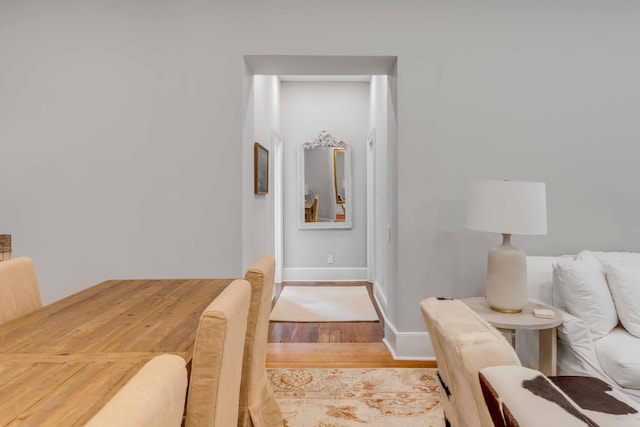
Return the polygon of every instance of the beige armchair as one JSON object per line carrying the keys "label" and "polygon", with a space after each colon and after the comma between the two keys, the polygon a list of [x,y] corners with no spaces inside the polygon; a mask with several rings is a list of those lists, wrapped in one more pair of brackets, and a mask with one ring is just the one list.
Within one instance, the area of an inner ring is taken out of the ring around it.
{"label": "beige armchair", "polygon": [[275,265],[275,258],[270,255],[264,255],[253,265],[248,270],[244,278],[251,283],[251,299],[244,350],[244,355],[239,410],[238,427],[283,427],[283,417],[266,374],[266,349],[268,336],[269,318],[271,307],[274,283]]}
{"label": "beige armchair", "polygon": [[483,397],[479,379],[479,371],[485,367],[499,365],[521,365],[517,355],[511,346],[500,332],[494,328],[462,302],[458,300],[441,300],[434,298],[429,298],[420,302],[421,309],[433,347],[438,366],[438,376],[441,383],[441,394],[445,416],[453,427],[493,427],[493,423]]}
{"label": "beige armchair", "polygon": [[34,267],[31,259],[27,257],[19,257],[1,262],[0,263],[0,324],[5,323],[14,319],[30,313],[42,307],[40,292]]}
{"label": "beige armchair", "polygon": [[640,409],[634,401],[597,378],[573,376],[547,377],[538,371],[522,367],[516,353],[501,333],[460,301],[429,298],[420,303],[421,308],[438,363],[438,375],[441,382],[441,394],[445,416],[453,427],[479,426],[483,427],[504,426],[514,427],[561,426],[640,426]]}
{"label": "beige armchair", "polygon": [[243,354],[251,294],[251,285],[245,280],[239,279],[233,281],[207,308],[203,313],[198,327],[193,355],[187,402],[185,427],[236,427],[238,420],[238,410]]}
{"label": "beige armchair", "polygon": [[166,354],[155,357],[145,364],[107,403],[85,426],[90,427],[179,427],[182,421],[187,384],[187,373],[184,359],[178,356]]}

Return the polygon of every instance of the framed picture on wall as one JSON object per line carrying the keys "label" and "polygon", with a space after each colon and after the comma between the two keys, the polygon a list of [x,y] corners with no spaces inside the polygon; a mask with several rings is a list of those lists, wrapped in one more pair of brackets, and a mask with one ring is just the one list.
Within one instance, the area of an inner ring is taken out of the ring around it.
{"label": "framed picture on wall", "polygon": [[254,145],[254,194],[268,194],[268,176],[269,154],[268,150],[257,142]]}

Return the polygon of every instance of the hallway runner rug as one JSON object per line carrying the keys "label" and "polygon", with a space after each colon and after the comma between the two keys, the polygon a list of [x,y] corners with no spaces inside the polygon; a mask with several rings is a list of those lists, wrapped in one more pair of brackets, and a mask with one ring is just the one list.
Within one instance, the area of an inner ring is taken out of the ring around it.
{"label": "hallway runner rug", "polygon": [[270,321],[293,322],[343,322],[366,321],[378,321],[379,319],[370,297],[366,286],[297,286],[289,285],[284,287],[270,316]]}
{"label": "hallway runner rug", "polygon": [[267,368],[269,379],[284,417],[286,427],[350,427],[355,426],[378,427],[444,427],[444,419],[435,369],[425,368],[295,368]]}

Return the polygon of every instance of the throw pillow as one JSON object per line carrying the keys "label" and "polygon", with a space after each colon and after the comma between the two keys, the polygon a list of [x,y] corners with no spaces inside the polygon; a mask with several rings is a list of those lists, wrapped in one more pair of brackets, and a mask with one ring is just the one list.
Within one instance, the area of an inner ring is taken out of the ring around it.
{"label": "throw pillow", "polygon": [[554,297],[554,305],[557,294],[560,306],[565,307],[568,312],[584,321],[589,327],[595,340],[609,333],[618,323],[618,318],[613,300],[600,262],[590,251],[581,251],[574,260],[556,263],[553,267],[553,279],[555,292]]}
{"label": "throw pillow", "polygon": [[617,252],[611,251],[607,252],[601,251],[590,251],[601,263],[603,267],[603,271],[606,271],[606,267],[609,265],[621,264],[625,264],[640,263],[640,253],[632,252]]}
{"label": "throw pillow", "polygon": [[627,331],[636,337],[640,337],[640,264],[635,263],[631,264],[608,264],[606,272],[606,276],[613,299],[620,321]]}

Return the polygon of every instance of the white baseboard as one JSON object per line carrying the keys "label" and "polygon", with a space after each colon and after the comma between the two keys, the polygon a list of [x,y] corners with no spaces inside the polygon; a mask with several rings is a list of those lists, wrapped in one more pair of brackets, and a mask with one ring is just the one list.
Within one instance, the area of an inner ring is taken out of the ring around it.
{"label": "white baseboard", "polygon": [[435,356],[428,332],[400,332],[395,327],[388,319],[383,311],[383,315],[385,328],[383,341],[391,353],[395,360],[415,360],[436,361]]}
{"label": "white baseboard", "polygon": [[387,300],[386,296],[377,281],[376,280],[373,284],[373,294],[377,304],[380,309],[383,313],[387,313]]}
{"label": "white baseboard", "polygon": [[[385,329],[384,333],[385,337],[383,341],[390,351],[394,359],[399,360],[436,360],[428,332],[399,332],[386,316],[387,308],[387,299],[379,284],[374,281],[373,286],[374,296],[384,319]],[[283,268],[283,281],[368,281],[367,274],[367,268]]]}
{"label": "white baseboard", "polygon": [[368,271],[366,267],[364,268],[283,268],[282,275],[282,281],[368,281]]}

